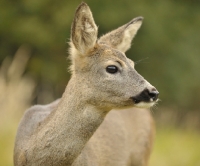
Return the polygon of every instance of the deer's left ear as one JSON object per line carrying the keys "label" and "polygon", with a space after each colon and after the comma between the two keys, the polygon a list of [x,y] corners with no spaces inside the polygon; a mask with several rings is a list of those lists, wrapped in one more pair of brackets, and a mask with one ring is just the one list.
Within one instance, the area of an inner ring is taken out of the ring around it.
{"label": "deer's left ear", "polygon": [[136,18],[135,18],[128,23],[122,26],[115,30],[114,30],[107,34],[101,37],[98,42],[101,43],[103,43],[109,45],[114,48],[119,50],[123,52],[125,52],[131,47],[131,43],[133,39],[140,27],[142,23],[143,19],[143,17],[138,17]]}
{"label": "deer's left ear", "polygon": [[90,49],[94,46],[97,40],[97,37],[98,29],[95,23],[93,18],[92,13],[89,7],[86,3],[82,2],[77,9],[75,15],[74,20],[72,24],[71,31],[71,42],[74,45],[76,50],[83,55]]}

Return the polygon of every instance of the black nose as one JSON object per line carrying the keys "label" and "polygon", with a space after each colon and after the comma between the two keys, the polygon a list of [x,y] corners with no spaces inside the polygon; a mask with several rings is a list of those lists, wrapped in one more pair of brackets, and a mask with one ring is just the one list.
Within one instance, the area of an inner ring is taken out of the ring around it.
{"label": "black nose", "polygon": [[150,90],[146,89],[142,91],[139,95],[132,97],[133,100],[136,104],[140,102],[152,102],[157,100],[158,98],[159,92],[154,88]]}
{"label": "black nose", "polygon": [[150,92],[149,90],[148,93],[150,100],[155,101],[158,99],[159,92],[154,88],[154,90],[153,88]]}

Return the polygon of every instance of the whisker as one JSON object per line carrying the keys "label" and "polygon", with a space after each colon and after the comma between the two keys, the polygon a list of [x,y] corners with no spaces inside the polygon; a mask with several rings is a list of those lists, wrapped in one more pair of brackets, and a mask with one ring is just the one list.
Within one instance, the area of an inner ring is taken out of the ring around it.
{"label": "whisker", "polygon": [[151,110],[152,114],[154,114],[154,110],[157,110],[158,108],[158,104],[160,103],[157,103],[162,101],[159,99],[158,100],[151,108],[150,106],[150,112]]}
{"label": "whisker", "polygon": [[137,61],[134,61],[135,66],[136,65],[144,61],[145,60],[149,59],[149,57],[148,57],[141,59]]}

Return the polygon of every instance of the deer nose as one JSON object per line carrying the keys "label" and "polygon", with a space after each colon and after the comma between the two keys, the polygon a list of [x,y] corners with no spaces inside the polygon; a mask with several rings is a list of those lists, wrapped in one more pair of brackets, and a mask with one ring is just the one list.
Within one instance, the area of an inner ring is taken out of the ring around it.
{"label": "deer nose", "polygon": [[134,97],[132,97],[132,98],[135,103],[136,104],[140,102],[152,102],[157,100],[159,95],[159,92],[154,88],[150,89],[152,90],[146,89],[145,89],[138,95]]}

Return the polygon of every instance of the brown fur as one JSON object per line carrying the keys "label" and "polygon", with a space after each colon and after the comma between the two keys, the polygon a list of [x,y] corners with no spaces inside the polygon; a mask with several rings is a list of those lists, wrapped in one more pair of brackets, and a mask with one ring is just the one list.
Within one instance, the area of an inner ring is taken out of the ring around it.
{"label": "brown fur", "polygon": [[[92,14],[87,4],[83,3],[77,9],[74,20],[72,24],[70,57],[72,62],[71,68],[72,76],[61,99],[54,102],[48,105],[42,106],[40,105],[34,106],[27,110],[19,125],[15,143],[14,158],[14,165],[19,166],[23,165],[30,166],[36,166],[40,165],[45,166],[69,165],[78,166],[82,165],[117,166],[146,166],[148,162],[149,156],[152,148],[154,132],[154,125],[149,111],[144,109],[131,108],[143,106],[147,107],[151,106],[156,102],[146,102],[136,103],[130,98],[139,95],[145,89],[156,89],[135,71],[133,62],[125,56],[125,52],[130,46],[132,40],[140,27],[142,23],[142,17],[138,17],[127,24],[105,35],[98,40],[97,37],[97,27],[92,16]],[[106,66],[114,65],[119,68],[117,73],[111,74],[106,71]]]}

